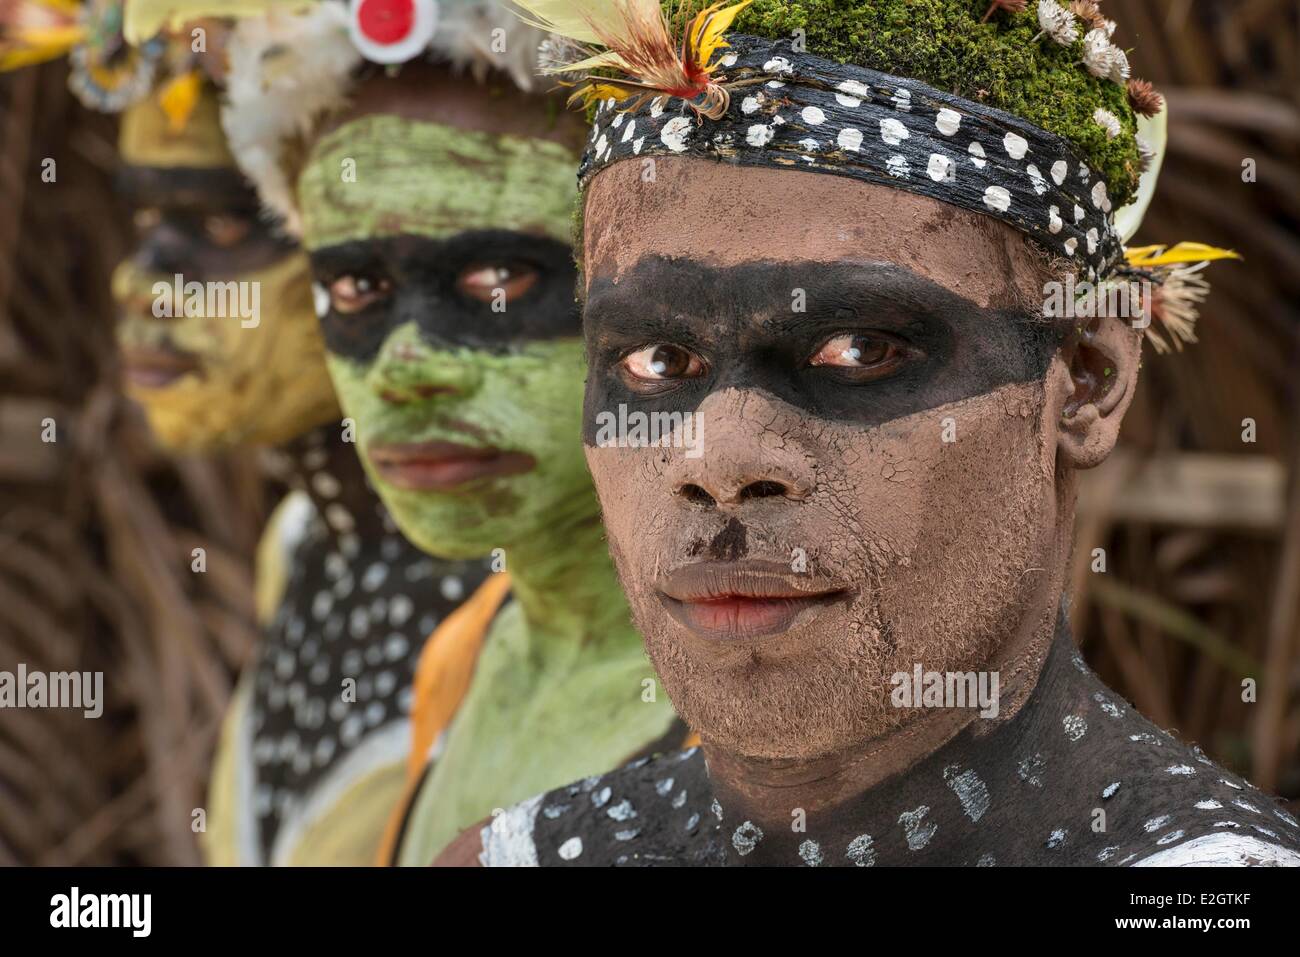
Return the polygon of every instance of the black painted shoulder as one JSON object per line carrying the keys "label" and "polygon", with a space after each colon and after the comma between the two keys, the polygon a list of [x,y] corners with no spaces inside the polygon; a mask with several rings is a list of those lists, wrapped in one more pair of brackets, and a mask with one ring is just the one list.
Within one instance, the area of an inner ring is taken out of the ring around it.
{"label": "black painted shoulder", "polygon": [[695,748],[650,758],[641,758],[620,769],[547,792],[508,809],[482,829],[482,861],[485,866],[708,866],[722,863],[722,844],[702,752]]}

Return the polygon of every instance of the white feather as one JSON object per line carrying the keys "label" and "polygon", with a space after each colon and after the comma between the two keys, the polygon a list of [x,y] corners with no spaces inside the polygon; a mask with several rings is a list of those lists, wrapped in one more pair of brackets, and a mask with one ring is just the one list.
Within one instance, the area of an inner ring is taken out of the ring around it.
{"label": "white feather", "polygon": [[[293,180],[294,172],[286,168],[284,149],[291,140],[309,138],[323,118],[346,104],[355,71],[365,60],[349,38],[347,4],[324,0],[304,13],[271,13],[238,21],[229,40],[230,70],[223,124],[232,149],[246,175],[255,183],[265,206],[283,221],[286,232],[299,237],[301,228]],[[490,68],[506,73],[521,90],[531,90],[536,82],[538,48],[547,33],[521,20],[512,4],[491,0],[441,0],[438,28],[426,54],[428,59],[471,70],[480,77]]]}

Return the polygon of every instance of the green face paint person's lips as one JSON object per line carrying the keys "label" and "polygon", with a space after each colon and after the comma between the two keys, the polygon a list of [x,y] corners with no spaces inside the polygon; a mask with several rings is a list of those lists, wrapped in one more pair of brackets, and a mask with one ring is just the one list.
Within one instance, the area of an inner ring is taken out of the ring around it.
{"label": "green face paint person's lips", "polygon": [[805,573],[793,573],[787,565],[763,561],[734,562],[699,562],[680,567],[664,576],[658,584],[659,597],[670,616],[695,636],[712,640],[749,639],[784,633],[796,624],[814,616],[823,608],[847,597],[848,589]]}
{"label": "green face paint person's lips", "polygon": [[174,382],[183,376],[201,370],[197,359],[188,353],[167,347],[159,348],[136,347],[124,349],[123,354],[126,378],[130,384],[140,388],[162,388]]}
{"label": "green face paint person's lips", "polygon": [[398,488],[417,491],[453,491],[476,481],[525,473],[535,469],[536,461],[531,455],[488,447],[474,447],[443,441],[432,441],[419,443],[387,444],[371,443],[366,450],[372,465],[383,479]]}

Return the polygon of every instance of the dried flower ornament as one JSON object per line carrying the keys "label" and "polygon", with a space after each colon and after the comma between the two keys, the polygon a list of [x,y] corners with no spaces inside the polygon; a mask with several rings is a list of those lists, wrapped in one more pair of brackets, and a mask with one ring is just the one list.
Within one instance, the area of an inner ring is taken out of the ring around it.
{"label": "dried flower ornament", "polygon": [[1028,0],[993,0],[980,21],[980,23],[987,22],[990,17],[996,12],[1005,11],[1013,13],[1019,13],[1024,11],[1027,5]]}
{"label": "dried flower ornament", "polygon": [[1123,50],[1113,45],[1106,30],[1102,29],[1095,29],[1088,32],[1084,38],[1083,64],[1093,76],[1103,79],[1107,79],[1122,85],[1127,81],[1130,75],[1130,68],[1127,57]]}
{"label": "dried flower ornament", "polygon": [[1093,0],[1073,0],[1069,5],[1069,10],[1079,20],[1087,25],[1089,29],[1105,28],[1106,21],[1101,12],[1099,5]]}
{"label": "dried flower ornament", "polygon": [[1144,116],[1151,117],[1159,113],[1164,107],[1164,97],[1156,91],[1151,83],[1145,80],[1137,79],[1131,79],[1127,85],[1127,92],[1130,105],[1135,112]]}
{"label": "dried flower ornament", "polygon": [[1108,139],[1114,139],[1120,135],[1121,131],[1121,125],[1117,116],[1113,113],[1103,108],[1098,108],[1094,111],[1092,119],[1106,131]]}
{"label": "dried flower ornament", "polygon": [[1058,44],[1068,46],[1077,40],[1077,27],[1075,15],[1054,0],[1038,0],[1037,17],[1041,30],[1030,41],[1035,42],[1045,34]]}

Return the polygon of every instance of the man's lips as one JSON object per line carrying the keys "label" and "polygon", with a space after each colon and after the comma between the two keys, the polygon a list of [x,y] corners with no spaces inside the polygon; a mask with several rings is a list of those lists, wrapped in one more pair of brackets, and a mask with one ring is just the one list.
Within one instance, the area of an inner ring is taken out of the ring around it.
{"label": "man's lips", "polygon": [[125,377],[130,384],[142,388],[160,388],[173,382],[186,374],[199,371],[200,365],[196,357],[191,354],[168,348],[133,347],[124,350]]}
{"label": "man's lips", "polygon": [[683,566],[667,574],[659,582],[660,599],[673,619],[700,637],[715,639],[753,638],[785,632],[801,617],[810,617],[822,608],[846,597],[849,589],[811,575],[793,572],[787,566],[772,562],[748,561],[731,563],[704,562]]}
{"label": "man's lips", "polygon": [[449,491],[477,480],[519,474],[533,470],[536,464],[533,456],[523,453],[503,451],[492,447],[474,447],[443,441],[418,443],[371,443],[367,449],[367,454],[376,471],[389,483],[402,489]]}

